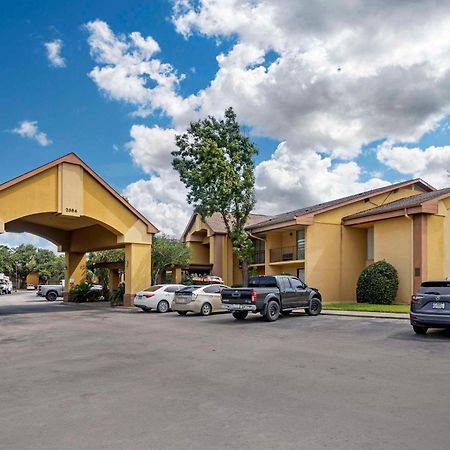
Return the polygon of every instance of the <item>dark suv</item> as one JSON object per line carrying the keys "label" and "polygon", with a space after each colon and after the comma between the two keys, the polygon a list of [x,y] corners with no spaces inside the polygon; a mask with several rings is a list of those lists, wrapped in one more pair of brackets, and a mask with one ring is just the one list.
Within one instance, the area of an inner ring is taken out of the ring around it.
{"label": "dark suv", "polygon": [[450,328],[450,281],[446,280],[440,281],[427,281],[422,283],[417,293],[411,297],[410,321],[416,334],[425,334],[429,328]]}

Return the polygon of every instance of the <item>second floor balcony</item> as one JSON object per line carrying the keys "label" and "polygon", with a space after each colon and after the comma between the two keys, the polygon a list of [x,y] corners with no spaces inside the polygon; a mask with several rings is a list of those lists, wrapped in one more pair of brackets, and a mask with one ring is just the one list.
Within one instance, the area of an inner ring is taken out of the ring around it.
{"label": "second floor balcony", "polygon": [[286,247],[274,248],[270,250],[270,263],[280,262],[297,261],[301,261],[305,259],[305,246],[292,246],[290,247]]}

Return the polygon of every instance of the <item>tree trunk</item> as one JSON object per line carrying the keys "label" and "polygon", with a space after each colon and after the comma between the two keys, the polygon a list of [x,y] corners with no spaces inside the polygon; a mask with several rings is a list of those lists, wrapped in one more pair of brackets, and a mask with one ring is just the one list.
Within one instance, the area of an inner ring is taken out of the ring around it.
{"label": "tree trunk", "polygon": [[249,267],[248,262],[247,260],[243,260],[241,265],[242,269],[242,274],[243,286],[246,287],[248,286],[249,278]]}

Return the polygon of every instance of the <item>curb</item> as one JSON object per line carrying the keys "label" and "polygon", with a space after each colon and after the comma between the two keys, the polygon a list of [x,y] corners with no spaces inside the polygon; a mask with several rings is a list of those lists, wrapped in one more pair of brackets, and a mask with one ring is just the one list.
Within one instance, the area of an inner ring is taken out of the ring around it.
{"label": "curb", "polygon": [[321,315],[343,316],[350,317],[376,318],[390,319],[399,320],[409,320],[409,314],[399,313],[388,313],[378,312],[348,311],[326,310],[322,310]]}

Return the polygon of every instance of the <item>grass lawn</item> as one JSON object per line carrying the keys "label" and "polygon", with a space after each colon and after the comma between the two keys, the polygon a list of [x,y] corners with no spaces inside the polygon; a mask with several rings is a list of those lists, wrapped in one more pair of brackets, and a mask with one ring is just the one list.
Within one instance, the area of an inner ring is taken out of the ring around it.
{"label": "grass lawn", "polygon": [[351,303],[353,304],[324,304],[322,309],[326,310],[354,311],[373,312],[399,313],[409,313],[409,304],[402,305],[398,304],[391,305],[375,304]]}

